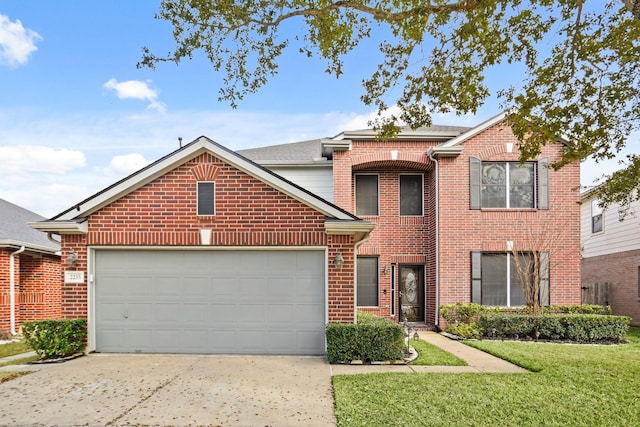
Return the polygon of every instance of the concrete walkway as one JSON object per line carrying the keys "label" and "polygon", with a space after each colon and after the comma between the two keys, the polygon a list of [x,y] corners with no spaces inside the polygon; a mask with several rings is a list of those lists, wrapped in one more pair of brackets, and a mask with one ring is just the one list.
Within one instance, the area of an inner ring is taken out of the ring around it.
{"label": "concrete walkway", "polygon": [[339,375],[373,373],[386,372],[409,373],[426,373],[430,372],[441,373],[525,373],[529,371],[499,358],[456,341],[434,332],[421,332],[421,339],[439,347],[444,350],[466,361],[469,366],[427,366],[405,365],[344,365],[338,364],[330,365],[332,375]]}
{"label": "concrete walkway", "polygon": [[[448,372],[453,373],[528,373],[528,370],[486,353],[434,332],[421,332],[421,339],[435,345],[467,362],[468,366],[429,366],[407,365],[344,365],[340,364],[328,365],[332,375],[341,375],[385,372],[425,373],[429,372],[444,373]],[[0,367],[0,371],[37,371],[55,366],[57,364],[28,364],[26,365],[11,365]],[[35,352],[0,359],[0,364],[13,360],[33,356]]]}

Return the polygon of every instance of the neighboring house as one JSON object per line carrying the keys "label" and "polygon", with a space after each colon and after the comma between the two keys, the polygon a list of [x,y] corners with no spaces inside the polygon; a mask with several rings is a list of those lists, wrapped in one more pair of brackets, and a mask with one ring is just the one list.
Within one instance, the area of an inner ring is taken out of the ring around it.
{"label": "neighboring house", "polygon": [[367,238],[374,226],[338,207],[206,138],[201,137],[47,221],[31,223],[32,228],[61,235],[63,258],[76,254],[76,266],[65,266],[62,311],[63,317],[89,317],[88,351],[105,352],[321,354],[325,351],[324,331],[327,322],[352,322],[355,315],[353,278],[355,245]]}
{"label": "neighboring house", "polygon": [[[310,181],[303,177],[306,169],[311,173],[331,162],[334,204],[377,226],[370,237],[357,247],[356,296],[358,308],[389,318],[432,325],[441,324],[438,307],[443,304],[474,302],[494,306],[521,306],[524,302],[515,269],[512,250],[524,253],[535,251],[542,253],[541,282],[541,304],[580,304],[580,274],[579,193],[579,163],[569,165],[555,172],[547,166],[560,158],[563,141],[544,146],[539,159],[520,165],[516,140],[506,122],[506,114],[501,114],[475,127],[437,126],[415,130],[404,129],[394,141],[378,142],[372,130],[344,132],[333,138],[239,151],[245,156],[299,183]],[[288,148],[295,148],[295,156],[278,156]],[[317,192],[320,183],[311,183],[307,188]]]}
{"label": "neighboring house", "polygon": [[[522,306],[523,298],[512,268],[511,247],[523,252],[545,252],[542,304],[580,304],[579,193],[579,164],[570,165],[556,172],[545,166],[561,157],[562,141],[545,146],[539,159],[520,166],[505,114],[472,128],[437,126],[414,131],[404,130],[395,141],[379,142],[371,130],[345,132],[333,138],[234,152],[202,137],[48,220],[30,224],[35,229],[61,235],[63,257],[77,254],[77,265],[66,268],[63,289],[63,316],[89,318],[88,349],[105,352],[321,354],[325,352],[324,331],[326,322],[354,322],[357,308],[400,321],[405,319],[428,326],[440,325],[439,305],[459,302],[506,306]],[[557,236],[541,248],[532,236]]]}
{"label": "neighboring house", "polygon": [[23,322],[61,317],[61,297],[60,245],[48,239],[47,235],[32,229],[26,223],[41,220],[45,218],[0,198],[0,333],[17,334]]}
{"label": "neighboring house", "polygon": [[582,275],[582,285],[586,295],[593,295],[604,300],[597,302],[610,305],[614,314],[630,316],[633,324],[640,324],[640,202],[636,201],[626,207],[615,204],[603,209],[599,205],[594,190],[582,194],[581,213]]}

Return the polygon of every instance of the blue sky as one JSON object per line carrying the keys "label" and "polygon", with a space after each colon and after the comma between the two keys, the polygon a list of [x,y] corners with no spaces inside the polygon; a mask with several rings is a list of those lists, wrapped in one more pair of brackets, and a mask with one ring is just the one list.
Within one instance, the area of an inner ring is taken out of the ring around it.
{"label": "blue sky", "polygon": [[[375,112],[361,103],[362,79],[368,77],[374,64],[377,40],[368,41],[346,60],[344,75],[339,79],[324,73],[325,63],[302,56],[293,51],[285,56],[278,75],[258,93],[245,98],[236,110],[216,99],[221,76],[215,73],[206,59],[199,57],[179,65],[161,64],[154,70],[136,68],[144,45],[159,55],[172,49],[171,26],[166,22],[154,18],[159,2],[141,1],[105,1],[101,2],[0,0],[0,172],[0,197],[47,217],[52,216],[136,170],[178,148],[178,136],[188,143],[202,134],[234,150],[332,136],[342,131],[365,128]],[[474,126],[499,113],[497,101],[491,99],[474,117],[436,116],[433,123]],[[583,164],[583,184],[587,184],[602,173],[615,168],[615,161],[606,165]],[[503,77],[497,72],[493,77],[498,81]]]}

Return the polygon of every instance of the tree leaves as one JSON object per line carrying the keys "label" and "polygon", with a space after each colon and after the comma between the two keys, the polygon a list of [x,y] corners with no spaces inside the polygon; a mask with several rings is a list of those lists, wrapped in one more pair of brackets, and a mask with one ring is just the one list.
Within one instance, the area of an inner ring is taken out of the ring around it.
{"label": "tree leaves", "polygon": [[[219,91],[219,98],[234,107],[248,94],[257,92],[278,70],[280,57],[286,48],[296,45],[302,54],[326,60],[326,72],[339,77],[343,72],[343,59],[363,40],[383,26],[393,35],[380,44],[381,59],[375,72],[363,81],[362,103],[378,108],[380,115],[371,123],[384,140],[398,134],[400,121],[414,128],[431,124],[431,114],[440,112],[475,113],[492,94],[486,79],[495,68],[521,63],[525,70],[521,85],[500,88],[496,93],[504,109],[510,111],[510,122],[519,139],[523,160],[536,158],[544,145],[561,139],[567,144],[562,159],[551,166],[557,168],[591,156],[597,160],[611,158],[627,144],[629,135],[640,129],[640,23],[638,2],[634,0],[610,0],[604,4],[599,0],[379,0],[375,2],[364,0],[251,0],[240,2],[225,0],[163,0],[157,17],[172,23],[176,48],[165,56],[157,56],[145,47],[139,66],[154,68],[159,62],[190,60],[196,51],[204,51],[215,71],[224,73],[223,87]],[[625,200],[624,195],[635,194],[638,187],[626,187],[621,184],[605,187],[620,196],[605,199],[613,202]],[[292,37],[280,29],[289,22],[299,25],[300,31]],[[398,115],[383,115],[390,107],[389,102],[401,107]],[[395,99],[388,100],[398,87],[403,88]]]}

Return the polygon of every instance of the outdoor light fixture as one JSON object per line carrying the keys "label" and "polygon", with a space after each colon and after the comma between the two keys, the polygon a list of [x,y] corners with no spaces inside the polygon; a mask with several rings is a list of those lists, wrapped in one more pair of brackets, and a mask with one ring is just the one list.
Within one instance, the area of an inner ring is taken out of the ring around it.
{"label": "outdoor light fixture", "polygon": [[413,339],[417,341],[420,338],[418,333],[417,330],[416,330],[413,336]]}
{"label": "outdoor light fixture", "polygon": [[345,261],[340,251],[338,251],[334,259],[334,266],[339,269],[342,269],[343,266]]}
{"label": "outdoor light fixture", "polygon": [[508,143],[505,143],[505,149],[507,153],[512,153],[513,151],[514,144],[510,142],[506,142]]}
{"label": "outdoor light fixture", "polygon": [[75,250],[73,249],[71,249],[71,251],[67,258],[66,257],[66,262],[69,266],[74,267],[76,266],[78,260],[78,256]]}

